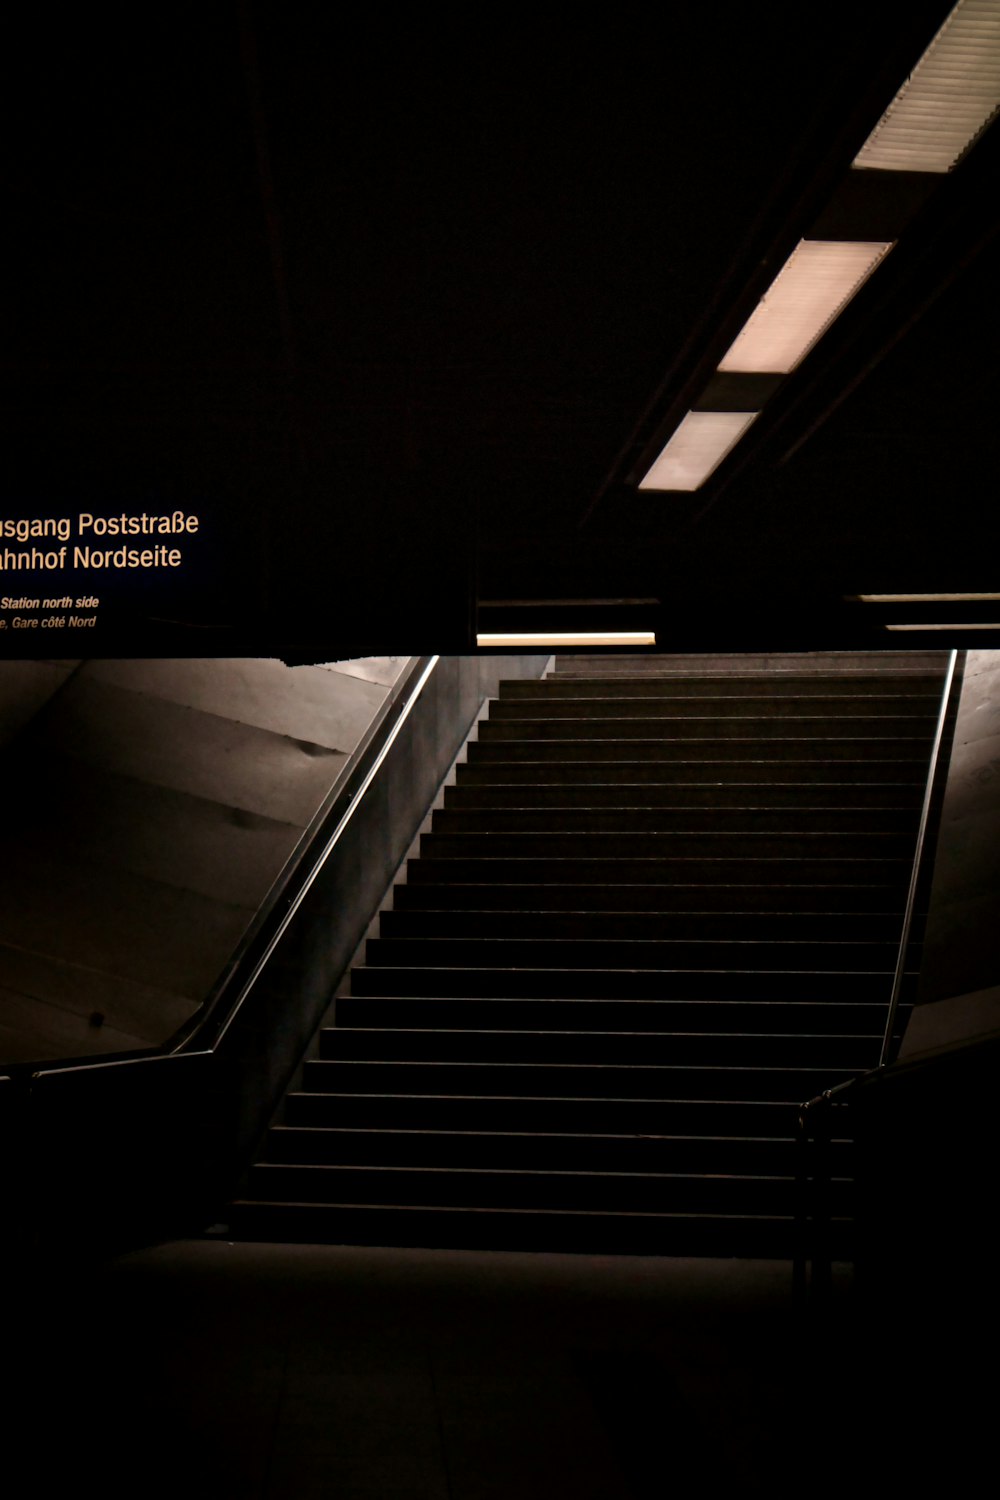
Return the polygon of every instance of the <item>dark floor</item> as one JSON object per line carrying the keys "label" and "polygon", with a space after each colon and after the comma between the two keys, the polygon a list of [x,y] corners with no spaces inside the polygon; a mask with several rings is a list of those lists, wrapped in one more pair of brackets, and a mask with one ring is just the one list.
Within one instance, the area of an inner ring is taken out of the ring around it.
{"label": "dark floor", "polygon": [[5,1364],[17,1387],[2,1448],[9,1466],[21,1457],[34,1492],[204,1500],[509,1500],[645,1500],[739,1494],[784,1497],[846,1496],[859,1490],[940,1487],[957,1497],[979,1490],[978,1466],[992,1453],[996,1409],[991,1340],[965,1312],[957,1331],[942,1308],[936,1330],[919,1312],[902,1355],[878,1317],[857,1320],[849,1271],[837,1278],[829,1317],[804,1325],[792,1302],[788,1263],[237,1244],[177,1241],[91,1267],[56,1255],[42,1274],[25,1273],[7,1305]]}
{"label": "dark floor", "polygon": [[[837,1493],[848,1479],[864,1412],[839,1363],[812,1346],[794,1313],[788,1263],[229,1244],[223,1241],[175,1241],[96,1267],[62,1266],[40,1279],[32,1308],[21,1305],[33,1332],[22,1366],[25,1407],[15,1428],[45,1491],[61,1478],[111,1494],[364,1500],[626,1500],[731,1492],[775,1496]],[[835,1287],[834,1347],[850,1350],[851,1284],[846,1274]]]}

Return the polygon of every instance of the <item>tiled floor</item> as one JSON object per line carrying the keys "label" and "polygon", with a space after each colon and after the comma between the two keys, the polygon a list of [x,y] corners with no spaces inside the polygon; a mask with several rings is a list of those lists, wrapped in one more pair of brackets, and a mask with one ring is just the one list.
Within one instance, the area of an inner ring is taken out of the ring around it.
{"label": "tiled floor", "polygon": [[[190,1241],[150,1248],[97,1268],[61,1267],[44,1278],[34,1307],[24,1308],[33,1331],[20,1382],[27,1407],[17,1426],[42,1490],[52,1494],[59,1479],[100,1494],[258,1500],[635,1500],[737,1493],[767,1496],[836,1494],[855,1457],[849,1440],[860,1417],[829,1358],[812,1355],[795,1318],[786,1263],[279,1246]],[[850,1350],[848,1287],[838,1288],[835,1347]]]}

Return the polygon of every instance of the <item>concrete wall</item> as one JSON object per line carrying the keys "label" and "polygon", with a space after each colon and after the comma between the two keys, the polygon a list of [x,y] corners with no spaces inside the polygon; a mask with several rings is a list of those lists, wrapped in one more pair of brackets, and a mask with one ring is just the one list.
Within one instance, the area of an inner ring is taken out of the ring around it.
{"label": "concrete wall", "polygon": [[438,791],[463,747],[485,698],[496,696],[501,679],[538,677],[546,669],[547,655],[510,655],[498,656],[441,655],[387,753],[379,771],[339,839],[335,854],[324,864],[286,930],[278,948],[251,989],[214,1057],[220,1075],[230,1080],[222,1135],[248,1149],[258,1139],[321,1022],[330,1015],[330,1003],[379,906],[385,899]]}
{"label": "concrete wall", "polygon": [[901,1052],[904,1056],[936,1046],[1000,1030],[1000,651],[968,651],[945,793],[931,893],[918,1004],[911,1019]]}
{"label": "concrete wall", "polygon": [[[281,941],[231,1010],[236,994],[221,993],[219,1005],[186,1051],[167,1055],[141,1054],[125,1063],[112,1058],[39,1072],[29,1087],[0,1083],[0,1113],[21,1145],[0,1162],[0,1191],[11,1208],[13,1244],[55,1245],[104,1254],[157,1240],[198,1233],[222,1213],[313,1033],[329,1007],[331,996],[464,741],[485,695],[495,694],[499,678],[539,676],[547,657],[442,657],[426,675],[421,694],[386,704],[389,735],[364,748],[340,784],[346,802],[380,756],[379,771],[349,818],[339,820],[331,857],[312,869],[300,901],[277,909],[288,918]],[[410,685],[422,674],[423,662],[409,662]],[[266,925],[254,940],[265,945],[270,935]]]}
{"label": "concrete wall", "polygon": [[0,1063],[99,1054],[160,1043],[200,1005],[408,659],[372,658],[320,666],[289,667],[274,660],[125,660],[70,662],[7,662],[0,664],[0,763],[5,811],[0,830]]}

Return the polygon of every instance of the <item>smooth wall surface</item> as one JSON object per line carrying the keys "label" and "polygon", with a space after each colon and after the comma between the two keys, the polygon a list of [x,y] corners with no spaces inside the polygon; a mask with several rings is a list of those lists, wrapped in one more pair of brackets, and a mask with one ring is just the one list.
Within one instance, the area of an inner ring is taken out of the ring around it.
{"label": "smooth wall surface", "polygon": [[918,1004],[910,1021],[903,1054],[1000,1029],[1000,651],[968,651],[945,795],[931,893]]}
{"label": "smooth wall surface", "polygon": [[276,660],[112,660],[0,663],[0,767],[5,789],[5,814],[0,832],[0,1063],[100,1054],[163,1042],[200,1004],[409,659],[383,658],[291,668]]}

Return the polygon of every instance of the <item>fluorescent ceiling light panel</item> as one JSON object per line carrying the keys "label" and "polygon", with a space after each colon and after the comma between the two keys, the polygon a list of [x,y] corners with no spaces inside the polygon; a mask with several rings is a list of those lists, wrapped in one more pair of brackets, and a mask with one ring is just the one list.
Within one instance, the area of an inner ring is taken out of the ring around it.
{"label": "fluorescent ceiling light panel", "polygon": [[783,266],[722,361],[719,370],[749,373],[788,373],[796,367],[855,294],[894,243],[890,242],[816,241],[802,239]]}
{"label": "fluorescent ceiling light panel", "polygon": [[1000,630],[1000,623],[995,622],[987,623],[966,623],[962,622],[946,623],[928,623],[886,624],[885,629],[889,631],[977,631]]}
{"label": "fluorescent ceiling light panel", "polygon": [[1000,601],[1000,593],[913,593],[909,594],[873,594],[856,596],[862,603],[907,603]]}
{"label": "fluorescent ceiling light panel", "polygon": [[655,645],[655,633],[650,631],[617,632],[599,631],[579,631],[575,632],[521,632],[477,633],[477,645],[481,647],[492,646],[595,646],[599,645],[618,646],[636,646]]}
{"label": "fluorescent ceiling light panel", "polygon": [[874,129],[853,163],[856,168],[899,171],[948,172],[956,165],[990,123],[1000,107],[1000,7],[995,0],[960,0]]}
{"label": "fluorescent ceiling light panel", "polygon": [[689,412],[638,486],[639,490],[696,491],[718,466],[757,416],[758,412]]}

